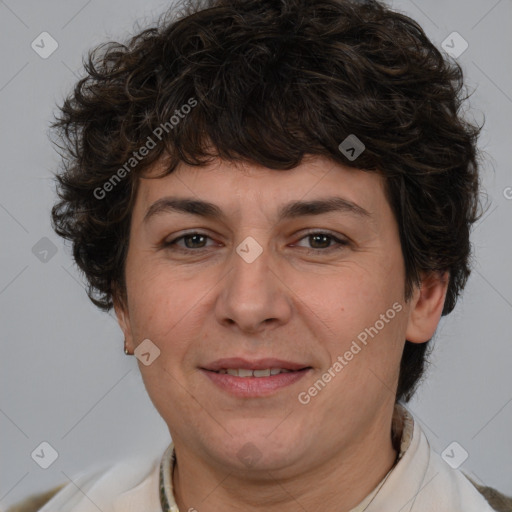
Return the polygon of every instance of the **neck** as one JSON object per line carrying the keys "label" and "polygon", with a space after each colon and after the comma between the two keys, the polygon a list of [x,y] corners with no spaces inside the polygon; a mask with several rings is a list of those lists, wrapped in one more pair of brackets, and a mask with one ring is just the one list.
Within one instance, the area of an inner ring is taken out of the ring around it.
{"label": "neck", "polygon": [[197,457],[193,452],[177,450],[177,461],[173,477],[174,497],[180,510],[184,511],[197,509],[203,512],[226,512],[240,510],[250,512],[261,511],[263,506],[267,512],[294,512],[298,509],[327,512],[348,512],[360,503],[379,483],[394,465],[398,455],[391,441],[390,428],[374,428],[363,435],[358,443],[343,451],[335,452],[319,466],[313,468],[305,462],[291,474],[289,467],[286,475],[275,472],[263,472],[266,474],[255,479],[242,478],[237,475],[235,470],[220,472],[212,467],[205,465],[203,458]]}

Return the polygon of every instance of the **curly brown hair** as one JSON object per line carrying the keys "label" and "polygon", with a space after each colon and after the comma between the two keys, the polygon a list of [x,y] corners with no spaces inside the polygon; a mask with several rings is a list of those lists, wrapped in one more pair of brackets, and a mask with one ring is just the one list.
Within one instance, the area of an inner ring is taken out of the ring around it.
{"label": "curly brown hair", "polygon": [[[477,140],[481,128],[463,119],[458,110],[469,95],[463,95],[463,71],[458,63],[441,54],[414,20],[373,0],[209,0],[181,4],[179,14],[174,7],[153,26],[141,31],[125,44],[110,41],[90,51],[84,62],[86,74],[64,101],[52,125],[64,167],[56,177],[59,200],[52,209],[53,228],[61,236],[72,241],[74,259],[88,280],[88,295],[95,305],[107,311],[113,307],[113,298],[125,302],[124,265],[127,251],[130,219],[139,179],[158,159],[167,159],[165,175],[171,173],[181,160],[190,165],[205,165],[212,157],[251,162],[276,170],[295,168],[306,154],[323,155],[344,165],[384,175],[386,192],[398,224],[406,274],[405,299],[409,300],[422,272],[449,271],[450,278],[443,315],[452,311],[470,273],[470,228],[480,214]],[[423,373],[428,345],[405,342],[396,399],[410,400]],[[337,146],[352,133],[366,146],[356,160],[350,160]]]}

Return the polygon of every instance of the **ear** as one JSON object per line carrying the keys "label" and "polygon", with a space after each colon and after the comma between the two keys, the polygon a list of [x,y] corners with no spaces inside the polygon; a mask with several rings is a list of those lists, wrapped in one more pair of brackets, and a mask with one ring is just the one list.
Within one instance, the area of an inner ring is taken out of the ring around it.
{"label": "ear", "polygon": [[119,297],[117,293],[113,293],[113,303],[116,316],[121,329],[123,332],[126,343],[126,347],[132,354],[134,350],[132,333],[131,328],[129,312],[127,302]]}
{"label": "ear", "polygon": [[432,338],[440,320],[444,305],[449,281],[449,274],[447,271],[443,273],[435,271],[422,275],[420,287],[415,290],[410,306],[409,317],[406,333],[406,339],[413,343],[424,343]]}

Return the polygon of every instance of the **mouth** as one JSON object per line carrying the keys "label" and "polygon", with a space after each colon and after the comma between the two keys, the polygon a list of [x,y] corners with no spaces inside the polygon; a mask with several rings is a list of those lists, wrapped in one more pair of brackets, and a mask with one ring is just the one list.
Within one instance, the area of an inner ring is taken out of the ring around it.
{"label": "mouth", "polygon": [[207,371],[211,371],[218,374],[225,374],[243,378],[253,377],[260,378],[264,377],[268,377],[285,373],[297,372],[311,368],[312,367],[305,367],[298,370],[292,370],[284,368],[251,369],[245,368],[222,368],[217,371],[211,370],[205,370]]}
{"label": "mouth", "polygon": [[[219,359],[201,368],[203,369],[215,372],[228,373],[234,369],[241,374],[236,376],[252,376],[249,374],[244,374],[245,371],[258,372],[265,371],[275,372],[273,374],[290,371],[295,371],[310,367],[306,364],[274,358],[262,358],[255,360],[251,360],[241,357],[232,357]],[[258,373],[253,376],[259,376]],[[263,374],[260,376],[268,376]]]}
{"label": "mouth", "polygon": [[233,396],[246,398],[269,396],[275,394],[280,390],[297,382],[314,369],[310,366],[294,362],[275,359],[261,359],[253,362],[242,358],[219,359],[205,367],[201,367],[200,371],[222,390]]}

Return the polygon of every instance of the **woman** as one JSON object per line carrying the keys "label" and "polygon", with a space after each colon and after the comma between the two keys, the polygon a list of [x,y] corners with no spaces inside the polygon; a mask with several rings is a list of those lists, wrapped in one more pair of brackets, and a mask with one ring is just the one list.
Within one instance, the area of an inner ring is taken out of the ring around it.
{"label": "woman", "polygon": [[135,36],[127,45],[111,43],[90,55],[86,73],[63,105],[55,125],[64,160],[53,217],[56,233],[72,241],[74,259],[89,281],[89,298],[104,311],[114,308],[125,339],[125,353],[136,356],[148,395],[168,427],[172,440],[166,452],[154,459],[124,461],[105,471],[86,473],[22,510],[113,511],[321,510],[342,512],[367,510],[462,511],[512,510],[510,500],[495,491],[476,485],[460,471],[460,444],[442,458],[431,449],[424,433],[404,404],[411,398],[422,375],[426,349],[442,316],[451,312],[469,274],[469,230],[478,217],[477,137],[480,129],[458,118],[462,72],[456,63],[448,63],[413,20],[378,3],[328,0],[308,1],[210,0]]}

